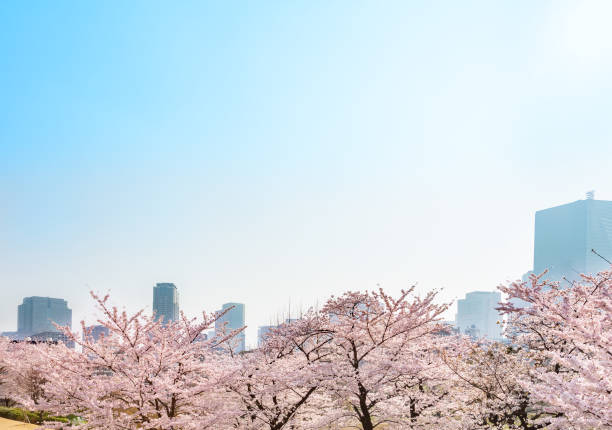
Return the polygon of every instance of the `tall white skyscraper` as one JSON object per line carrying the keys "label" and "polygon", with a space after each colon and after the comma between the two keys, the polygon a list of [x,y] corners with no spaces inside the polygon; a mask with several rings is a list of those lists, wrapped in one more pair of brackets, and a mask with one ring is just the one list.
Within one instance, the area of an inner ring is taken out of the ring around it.
{"label": "tall white skyscraper", "polygon": [[461,333],[468,334],[478,337],[485,337],[492,340],[496,340],[502,338],[502,317],[495,308],[498,307],[501,300],[501,292],[474,291],[466,294],[465,299],[460,299],[457,303],[456,326],[460,329]]}
{"label": "tall white skyscraper", "polygon": [[534,271],[537,275],[548,269],[546,277],[551,280],[561,281],[565,277],[570,281],[578,279],[581,273],[591,274],[611,267],[606,261],[592,252],[592,249],[608,260],[612,260],[612,201],[594,200],[592,193],[586,199],[538,211],[535,218],[534,261]]}
{"label": "tall white skyscraper", "polygon": [[153,310],[155,317],[159,319],[162,318],[162,322],[176,321],[179,317],[179,297],[177,287],[172,283],[157,283],[153,290]]}

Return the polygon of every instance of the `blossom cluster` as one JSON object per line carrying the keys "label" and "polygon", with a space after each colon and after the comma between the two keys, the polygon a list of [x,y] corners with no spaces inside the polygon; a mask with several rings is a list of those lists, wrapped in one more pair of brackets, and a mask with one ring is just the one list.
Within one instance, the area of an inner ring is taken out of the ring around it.
{"label": "blossom cluster", "polygon": [[85,429],[147,429],[151,430],[226,429],[432,429],[612,429],[612,272],[601,272],[565,289],[541,276],[499,287],[508,296],[498,309],[507,316],[507,343],[498,343],[457,335],[440,321],[449,304],[438,304],[436,290],[419,297],[412,288],[393,296],[383,291],[349,292],[328,299],[323,307],[270,330],[260,348],[236,354],[233,346],[241,329],[208,338],[204,334],[222,318],[224,313],[204,314],[198,319],[185,318],[165,324],[140,312],[131,315],[109,305],[109,298],[92,294],[102,314],[99,321],[108,331],[96,339],[83,322],[81,335],[64,326],[60,329],[78,348],[72,349],[60,344],[0,341],[0,398],[34,410],[81,417],[71,425]]}

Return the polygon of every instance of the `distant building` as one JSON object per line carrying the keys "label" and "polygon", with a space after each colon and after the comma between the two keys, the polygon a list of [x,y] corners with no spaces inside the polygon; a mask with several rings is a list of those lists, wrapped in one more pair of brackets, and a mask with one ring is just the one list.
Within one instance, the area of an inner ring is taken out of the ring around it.
{"label": "distant building", "polygon": [[153,310],[154,316],[158,319],[162,319],[162,322],[176,321],[179,317],[179,297],[177,287],[172,283],[157,283],[153,290]]}
{"label": "distant building", "polygon": [[6,337],[12,340],[22,340],[24,336],[18,332],[14,331],[5,331],[7,332],[2,332],[1,335],[2,337]]}
{"label": "distant building", "polygon": [[258,348],[262,346],[264,342],[264,339],[267,333],[272,329],[276,327],[277,326],[272,325],[269,325],[265,326],[259,326],[258,331],[258,339],[257,344]]}
{"label": "distant building", "polygon": [[570,282],[578,279],[581,273],[590,274],[610,268],[609,264],[591,251],[593,249],[608,260],[612,260],[612,201],[594,200],[592,192],[587,194],[587,199],[542,210],[536,212],[535,219],[534,260],[534,271],[537,275],[548,269],[547,278],[553,280],[561,281],[564,277]]}
{"label": "distant building", "polygon": [[55,331],[46,331],[29,336],[30,342],[41,343],[56,343],[60,342],[64,343],[68,347],[73,349],[75,345],[74,342],[70,339],[63,333]]}
{"label": "distant building", "polygon": [[87,327],[87,329],[91,329],[91,333],[90,334],[93,339],[93,340],[97,342],[100,338],[101,336],[108,337],[109,335],[109,328],[103,325],[92,325],[94,326]]}
{"label": "distant building", "polygon": [[473,324],[471,326],[464,329],[464,334],[474,339],[477,339],[481,337],[481,333],[477,326]]}
{"label": "distant building", "polygon": [[498,307],[501,300],[501,292],[492,292],[476,291],[467,293],[465,299],[461,299],[457,301],[456,327],[463,333],[468,334],[474,337],[486,336],[488,339],[495,340],[501,339],[502,336],[501,331],[502,327],[501,325],[502,317],[495,308]]}
{"label": "distant building", "polygon": [[442,327],[442,329],[434,333],[437,335],[440,336],[447,336],[456,335],[460,333],[459,329],[455,326],[455,322],[451,321],[441,321],[440,324]]}
{"label": "distant building", "polygon": [[72,317],[72,310],[68,308],[66,300],[55,298],[33,296],[24,298],[22,304],[18,306],[18,334],[25,337],[36,333],[47,332],[59,332],[53,323],[63,326],[71,327]]}
{"label": "distant building", "polygon": [[[245,305],[241,303],[226,303],[222,305],[222,310],[230,309],[227,313],[217,320],[215,324],[215,334],[218,336],[222,335],[223,329],[227,333],[245,327]],[[236,342],[236,347],[234,348],[234,352],[242,352],[246,350],[244,330],[238,334],[235,340]]]}

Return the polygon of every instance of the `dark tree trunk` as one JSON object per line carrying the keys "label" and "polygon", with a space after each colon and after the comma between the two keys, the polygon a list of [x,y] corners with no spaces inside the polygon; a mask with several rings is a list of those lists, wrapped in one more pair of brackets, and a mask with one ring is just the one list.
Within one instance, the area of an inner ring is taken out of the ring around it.
{"label": "dark tree trunk", "polygon": [[363,429],[364,430],[373,430],[374,426],[370,412],[367,402],[367,391],[363,385],[359,382],[359,410],[356,411]]}

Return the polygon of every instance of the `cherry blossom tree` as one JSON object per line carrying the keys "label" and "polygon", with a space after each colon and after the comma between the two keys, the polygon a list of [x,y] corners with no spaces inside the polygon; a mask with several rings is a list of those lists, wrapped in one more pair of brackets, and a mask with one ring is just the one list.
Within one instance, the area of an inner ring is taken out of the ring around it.
{"label": "cherry blossom tree", "polygon": [[531,275],[529,282],[516,282],[499,288],[510,297],[499,309],[510,317],[508,333],[514,345],[524,348],[530,355],[532,366],[530,377],[523,381],[523,385],[533,398],[542,403],[544,411],[550,415],[549,429],[596,429],[612,428],[612,272],[605,271],[593,276],[582,275],[580,282],[574,282],[571,287],[562,288],[559,283],[544,280],[545,273],[539,276]]}
{"label": "cherry blossom tree", "polygon": [[442,426],[447,429],[457,428],[457,418],[455,413],[457,409],[452,402],[451,392],[456,388],[452,383],[452,378],[449,369],[444,365],[441,353],[454,345],[449,339],[444,338],[445,334],[438,332],[422,338],[421,347],[403,354],[403,359],[413,366],[418,365],[418,371],[413,371],[404,377],[395,387],[398,391],[402,402],[401,409],[406,411],[403,428],[418,429],[429,429]]}
{"label": "cherry blossom tree", "polygon": [[499,288],[509,297],[499,308],[508,316],[509,345],[446,335],[439,321],[448,304],[435,304],[436,291],[419,298],[411,288],[395,298],[381,290],[373,292],[348,292],[338,297],[331,297],[320,311],[310,311],[301,318],[271,330],[261,348],[234,355],[237,330],[207,340],[203,334],[224,314],[203,315],[200,320],[185,318],[165,324],[140,312],[130,315],[108,305],[108,296],[101,298],[92,294],[103,316],[99,321],[109,332],[96,341],[82,323],[83,336],[66,327],[60,328],[77,349],[58,344],[0,341],[0,394],[42,414],[79,414],[84,420],[74,424],[84,428],[172,430],[209,429],[228,430],[335,429],[353,427],[369,430],[381,428],[421,429],[442,428],[456,430],[612,429],[612,272],[601,272],[565,288],[543,279],[543,274]]}
{"label": "cherry blossom tree", "polygon": [[14,401],[11,397],[11,390],[10,386],[11,380],[10,364],[12,363],[11,354],[11,341],[5,337],[0,337],[0,401],[4,406],[8,406],[12,405]]}
{"label": "cherry blossom tree", "polygon": [[533,401],[530,395],[522,386],[521,381],[528,380],[531,369],[530,357],[523,350],[496,342],[475,342],[467,337],[457,337],[451,347],[444,350],[441,355],[452,374],[450,380],[452,388],[449,392],[450,403],[447,412],[451,413],[469,429],[507,429],[536,430],[546,427],[541,419],[547,415],[543,414],[538,403]]}
{"label": "cherry blossom tree", "polygon": [[226,358],[214,348],[236,335],[236,330],[223,339],[203,340],[202,332],[210,328],[223,313],[212,315],[204,313],[200,322],[183,316],[179,321],[165,324],[140,312],[130,315],[108,305],[108,296],[101,298],[91,293],[103,315],[99,322],[108,329],[109,334],[96,341],[82,322],[83,337],[65,327],[61,328],[67,337],[80,346],[82,352],[61,346],[47,350],[45,370],[47,382],[44,386],[47,401],[44,407],[63,414],[73,413],[85,417],[81,427],[92,429],[147,429],[164,430],[221,428],[233,418],[234,411],[226,400],[229,395],[224,388],[234,373]]}
{"label": "cherry blossom tree", "polygon": [[[28,339],[20,341],[14,341],[6,339],[0,339],[0,365],[3,370],[2,375],[3,379],[0,388],[0,394],[5,405],[10,406],[18,405],[32,410],[32,413],[37,414],[36,421],[43,421],[48,414],[46,406],[49,396],[45,388],[48,378],[45,368],[46,363],[44,356],[53,348],[58,346],[45,342],[33,342]],[[28,419],[28,414],[24,414],[24,419]]]}
{"label": "cherry blossom tree", "polygon": [[297,425],[299,411],[304,409],[308,402],[313,402],[313,395],[319,388],[321,383],[316,370],[320,362],[326,359],[331,338],[329,334],[321,324],[317,314],[311,311],[298,320],[273,328],[266,336],[263,346],[258,349],[236,357],[240,369],[239,376],[231,380],[230,390],[239,397],[239,407],[243,411],[236,421],[236,428],[257,429],[263,428],[277,430]]}
{"label": "cherry blossom tree", "polygon": [[[414,287],[394,298],[381,290],[377,292],[348,292],[339,297],[331,297],[322,309],[322,323],[332,338],[327,348],[325,362],[318,369],[323,381],[323,388],[333,403],[326,418],[330,422],[337,422],[344,425],[353,425],[357,423],[365,430],[371,430],[383,424],[417,429],[419,425],[418,415],[425,417],[422,406],[432,401],[435,389],[433,376],[428,376],[428,372],[433,372],[431,364],[435,335],[442,328],[437,322],[449,305],[435,305],[436,292],[430,292],[423,298],[414,295]],[[417,387],[412,393],[412,401],[406,396],[407,388]],[[418,396],[420,383],[424,391]]]}
{"label": "cherry blossom tree", "polygon": [[22,341],[9,344],[9,364],[7,368],[8,381],[7,388],[12,398],[22,405],[29,406],[33,409],[42,409],[48,397],[44,388],[48,380],[45,368],[45,362],[44,355],[57,346],[41,342],[39,343],[27,341]]}

